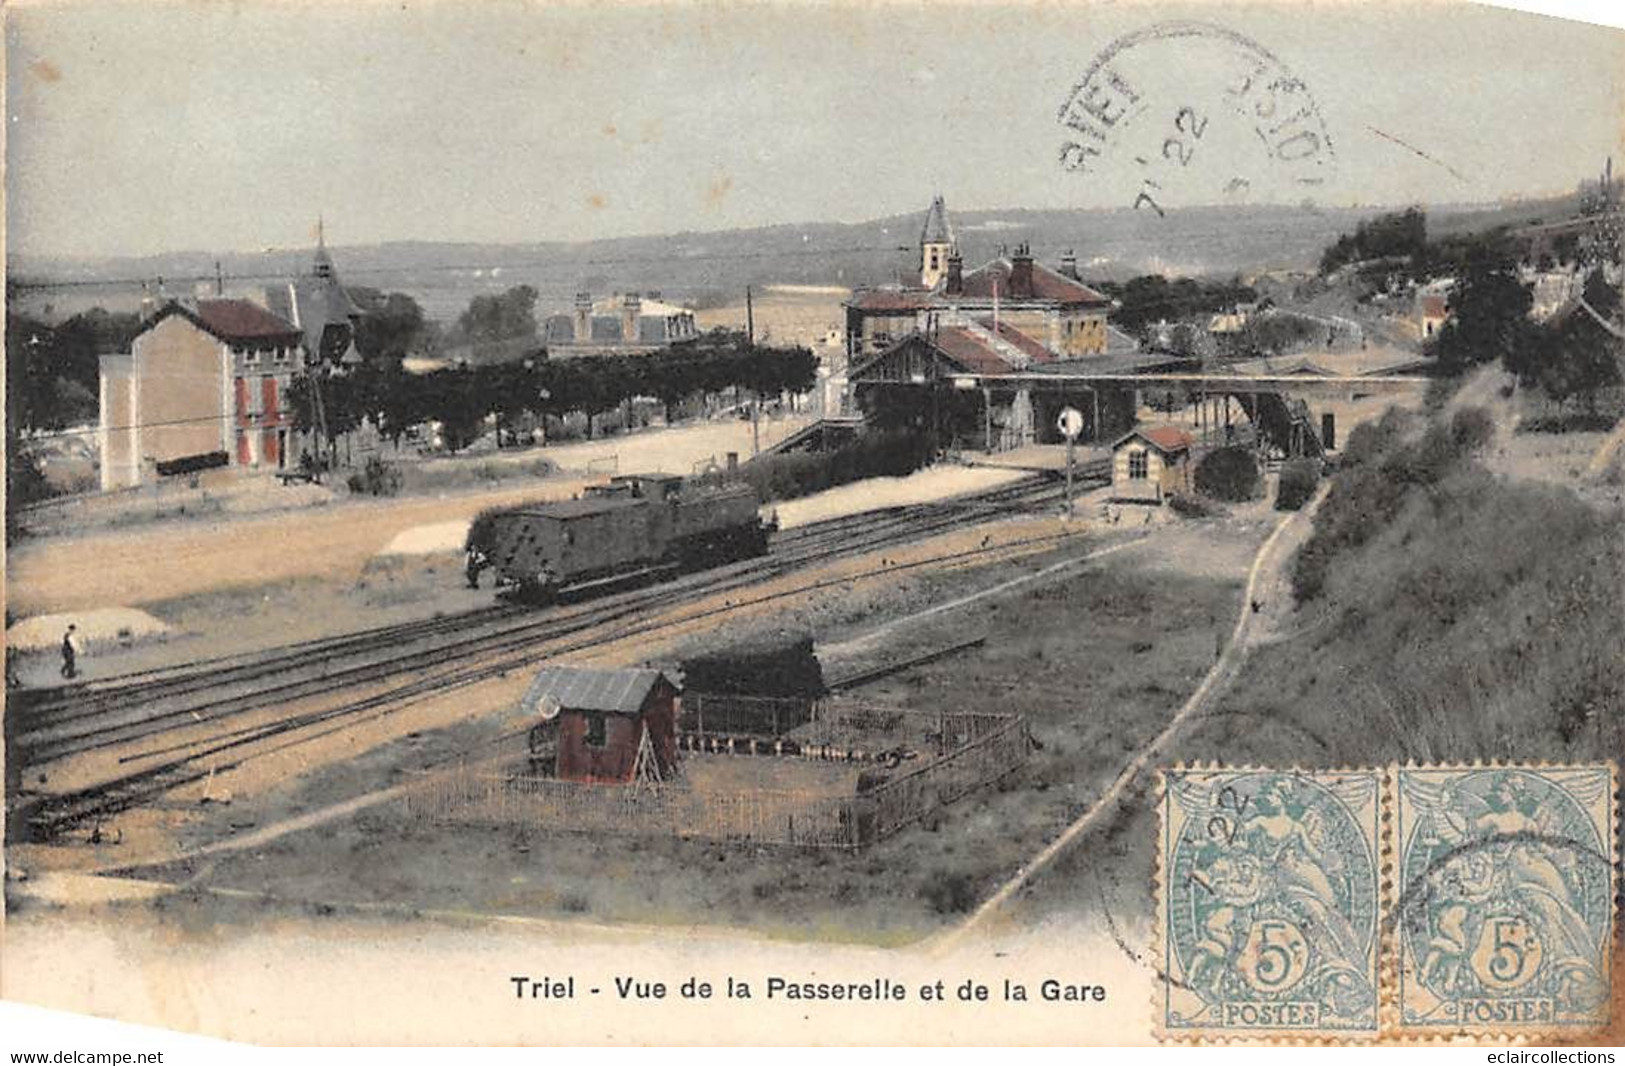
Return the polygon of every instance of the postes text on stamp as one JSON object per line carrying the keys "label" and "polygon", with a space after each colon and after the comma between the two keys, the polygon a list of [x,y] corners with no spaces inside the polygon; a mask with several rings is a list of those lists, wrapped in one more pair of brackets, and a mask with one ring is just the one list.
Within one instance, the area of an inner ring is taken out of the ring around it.
{"label": "postes text on stamp", "polygon": [[1403,768],[1399,770],[1393,828],[1398,896],[1394,918],[1394,946],[1398,953],[1397,1026],[1410,1031],[1553,1031],[1604,1024],[1611,996],[1608,957],[1614,930],[1615,813],[1613,773],[1611,767],[1541,767]]}
{"label": "postes text on stamp", "polygon": [[1358,1034],[1375,1036],[1378,1024],[1378,997],[1380,773],[1372,770],[1299,772],[1233,769],[1164,770],[1159,845],[1160,1032],[1168,1037]]}

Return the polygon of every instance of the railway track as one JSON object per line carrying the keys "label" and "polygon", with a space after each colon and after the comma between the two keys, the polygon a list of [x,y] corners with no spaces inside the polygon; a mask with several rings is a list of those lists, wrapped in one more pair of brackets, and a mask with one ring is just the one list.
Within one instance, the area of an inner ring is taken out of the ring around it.
{"label": "railway track", "polygon": [[[1060,499],[1054,480],[1035,476],[988,492],[818,522],[782,533],[767,556],[541,612],[504,604],[453,616],[368,630],[329,641],[306,641],[257,654],[226,656],[181,667],[146,671],[43,694],[21,711],[12,742],[29,767],[88,753],[128,748],[107,780],[79,790],[34,798],[26,817],[36,836],[49,837],[104,818],[260,756],[386,715],[426,699],[534,664],[541,648],[554,657],[731,610],[739,603],[665,622],[653,617],[692,600],[737,590],[822,563],[930,536],[978,518],[1044,508]],[[267,721],[263,712],[287,708]]]}

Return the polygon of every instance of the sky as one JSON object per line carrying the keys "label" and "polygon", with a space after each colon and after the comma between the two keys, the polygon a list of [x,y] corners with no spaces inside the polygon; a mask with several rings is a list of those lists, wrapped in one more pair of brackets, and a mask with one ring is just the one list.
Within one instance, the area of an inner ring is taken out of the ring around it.
{"label": "sky", "polygon": [[[856,221],[919,210],[937,192],[956,210],[1131,206],[1142,192],[1169,208],[1204,202],[1461,203],[1570,190],[1620,149],[1625,123],[1625,31],[1458,3],[1238,5],[979,3],[969,5],[696,3],[653,6],[513,3],[83,2],[7,5],[7,247],[24,256],[119,256],[183,250],[242,251],[308,245],[319,213],[331,242],[569,240],[821,221]],[[1088,68],[1117,42],[1109,64],[1143,104],[1081,172],[1061,165],[1069,133],[1057,116]],[[1297,125],[1273,136],[1241,109],[1270,102],[1225,95],[1258,69],[1295,81]],[[1317,182],[1280,158],[1314,143]],[[1185,37],[1155,35],[1154,28],[1177,20],[1205,24]]]}

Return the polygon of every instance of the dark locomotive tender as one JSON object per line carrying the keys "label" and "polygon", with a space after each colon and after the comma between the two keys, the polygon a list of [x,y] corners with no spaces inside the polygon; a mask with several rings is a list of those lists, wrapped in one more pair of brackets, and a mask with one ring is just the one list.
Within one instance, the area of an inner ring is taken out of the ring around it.
{"label": "dark locomotive tender", "polygon": [[479,548],[496,573],[498,586],[511,588],[526,599],[545,599],[568,587],[634,574],[696,569],[763,554],[773,526],[760,520],[758,495],[749,484],[706,477],[687,478],[663,474],[616,475],[605,485],[589,487],[580,499],[524,506],[496,512],[486,518]]}

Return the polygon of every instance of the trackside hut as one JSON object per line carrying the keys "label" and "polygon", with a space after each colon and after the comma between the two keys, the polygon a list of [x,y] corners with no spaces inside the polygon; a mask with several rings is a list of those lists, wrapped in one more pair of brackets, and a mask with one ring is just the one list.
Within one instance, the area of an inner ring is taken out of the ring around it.
{"label": "trackside hut", "polygon": [[1113,443],[1113,496],[1118,499],[1142,502],[1160,503],[1170,495],[1190,490],[1190,463],[1193,441],[1190,435],[1174,427],[1161,426],[1128,432]]}
{"label": "trackside hut", "polygon": [[522,707],[528,713],[540,715],[555,711],[558,724],[555,776],[560,779],[588,783],[627,784],[637,779],[670,780],[677,768],[676,723],[678,690],[661,671],[647,668],[603,669],[548,665],[537,674],[523,698]]}

